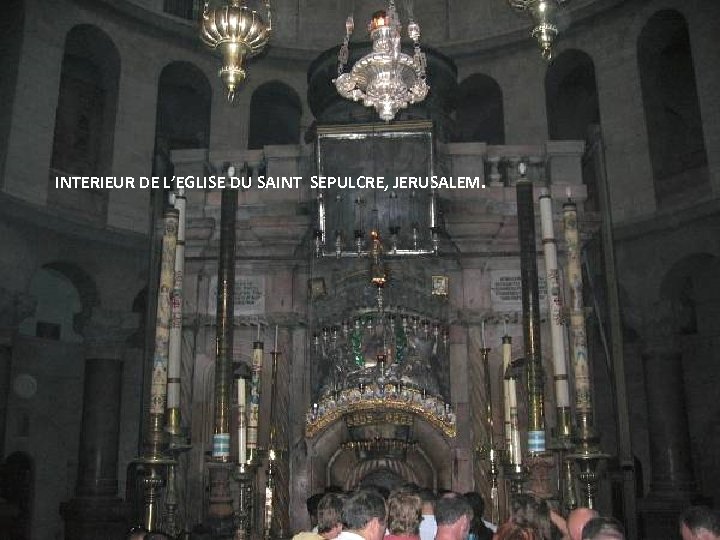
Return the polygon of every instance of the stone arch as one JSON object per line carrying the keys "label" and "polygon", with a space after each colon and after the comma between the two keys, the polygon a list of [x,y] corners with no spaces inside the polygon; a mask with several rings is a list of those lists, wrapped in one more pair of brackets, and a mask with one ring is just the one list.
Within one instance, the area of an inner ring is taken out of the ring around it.
{"label": "stone arch", "polygon": [[701,197],[710,192],[708,165],[688,27],[685,17],[677,10],[661,10],[651,16],[640,33],[637,41],[638,61],[649,149],[653,173],[656,203],[660,206],[672,205]]}
{"label": "stone arch", "polygon": [[403,482],[417,484],[418,480],[413,470],[405,462],[398,459],[382,458],[366,460],[358,462],[348,476],[344,487],[345,491],[351,491],[362,485],[368,485],[376,481],[369,479],[375,475],[388,475],[402,480]]}
{"label": "stone arch", "polygon": [[300,123],[302,115],[302,103],[296,91],[288,85],[279,81],[269,81],[258,86],[252,94],[250,106],[248,149],[261,149],[267,145],[285,145],[298,144],[300,140]]}
{"label": "stone arch", "polygon": [[[4,171],[6,158],[7,147],[10,131],[13,106],[16,90],[18,70],[23,42],[23,34],[25,14],[24,0],[7,0],[3,8],[3,16],[0,20],[0,67],[4,76],[0,79],[0,94],[3,98],[0,102],[0,171]],[[0,188],[4,183],[4,175],[0,174]]]}
{"label": "stone arch", "polygon": [[467,77],[459,86],[455,111],[455,130],[454,141],[459,142],[467,142],[476,141],[496,145],[501,145],[505,143],[504,113],[503,104],[503,92],[496,80],[486,74],[476,73]]}
{"label": "stone arch", "polygon": [[203,72],[190,62],[176,61],[165,66],[161,71],[158,83],[157,105],[156,114],[154,170],[160,175],[169,174],[170,160],[169,151],[180,149],[208,148],[209,144],[211,104],[212,96],[211,85]]}
{"label": "stone arch", "polygon": [[56,112],[49,189],[48,204],[73,212],[93,221],[104,223],[107,217],[108,193],[102,190],[64,190],[55,188],[55,175],[78,175],[93,176],[110,174],[112,165],[115,123],[121,62],[117,48],[109,36],[95,25],[81,24],[73,27],[66,36]]}
{"label": "stone arch", "polygon": [[407,482],[412,482],[432,490],[440,488],[448,489],[452,487],[453,447],[454,441],[446,437],[434,426],[417,417],[409,433],[411,444],[400,454],[374,455],[364,452],[360,454],[351,442],[351,437],[343,419],[338,419],[315,437],[307,439],[308,455],[311,459],[309,474],[311,478],[310,492],[318,492],[330,485],[358,486],[364,477],[378,470],[386,470]]}
{"label": "stone arch", "polygon": [[93,278],[71,262],[57,261],[43,265],[33,277],[30,287],[30,292],[35,298],[37,302],[35,313],[20,323],[20,330],[22,334],[70,342],[82,342],[84,326],[91,316],[94,308],[99,305],[99,294]]}

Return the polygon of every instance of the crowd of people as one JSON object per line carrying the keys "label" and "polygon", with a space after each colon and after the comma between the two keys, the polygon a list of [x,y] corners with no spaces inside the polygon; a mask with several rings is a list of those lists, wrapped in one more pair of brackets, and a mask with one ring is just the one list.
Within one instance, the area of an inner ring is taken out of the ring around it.
{"label": "crowd of people", "polygon": [[[307,505],[314,530],[297,534],[292,540],[622,540],[626,540],[624,526],[613,517],[602,516],[595,510],[588,508],[576,508],[564,517],[546,501],[531,494],[517,494],[512,496],[510,503],[510,516],[504,523],[494,524],[483,520],[484,500],[478,493],[460,494],[448,491],[437,495],[413,485],[405,485],[389,493],[380,488],[365,488],[349,493],[344,493],[334,490],[308,498]],[[703,506],[692,506],[681,515],[678,525],[678,537],[684,540],[720,540],[720,512]]]}

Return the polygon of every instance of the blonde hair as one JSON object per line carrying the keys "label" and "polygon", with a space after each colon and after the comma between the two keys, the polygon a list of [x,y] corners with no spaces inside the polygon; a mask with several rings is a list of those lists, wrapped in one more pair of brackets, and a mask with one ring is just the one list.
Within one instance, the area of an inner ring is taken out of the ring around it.
{"label": "blonde hair", "polygon": [[538,540],[538,537],[533,529],[519,525],[511,521],[509,521],[499,527],[494,538],[496,540]]}
{"label": "blonde hair", "polygon": [[419,525],[422,518],[422,500],[418,494],[398,492],[390,495],[388,502],[388,528],[391,534],[400,535],[417,535],[419,530]]}

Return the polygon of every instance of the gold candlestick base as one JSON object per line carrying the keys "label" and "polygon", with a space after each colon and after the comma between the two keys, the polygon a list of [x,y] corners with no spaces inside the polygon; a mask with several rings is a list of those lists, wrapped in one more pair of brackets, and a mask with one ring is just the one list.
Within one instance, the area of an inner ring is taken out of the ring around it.
{"label": "gold candlestick base", "polygon": [[256,475],[260,464],[258,460],[253,461],[237,465],[234,472],[234,479],[237,483],[237,503],[235,511],[235,533],[234,538],[237,540],[246,540],[250,538],[253,520],[252,518],[254,505],[253,502],[254,488]]}
{"label": "gold candlestick base", "polygon": [[581,484],[584,499],[583,506],[593,509],[597,507],[597,487],[600,477],[598,470],[600,463],[610,457],[609,455],[598,452],[588,452],[572,454],[567,457],[577,464],[577,471],[576,475]]}
{"label": "gold candlestick base", "polygon": [[506,464],[503,469],[503,477],[511,482],[511,494],[520,494],[525,491],[524,486],[529,477],[529,471],[524,465],[518,464]]}

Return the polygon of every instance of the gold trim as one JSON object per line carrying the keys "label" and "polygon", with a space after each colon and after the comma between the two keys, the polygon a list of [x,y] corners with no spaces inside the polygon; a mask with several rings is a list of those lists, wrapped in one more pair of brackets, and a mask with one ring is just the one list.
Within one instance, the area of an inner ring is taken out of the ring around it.
{"label": "gold trim", "polygon": [[[404,412],[410,415],[420,417],[448,438],[454,438],[456,434],[456,423],[445,419],[424,407],[422,403],[391,397],[373,397],[334,407],[306,424],[306,437],[313,438],[336,422],[346,417],[347,425],[367,425],[381,421],[405,425],[409,418],[401,416],[392,416],[392,412]],[[350,422],[363,422],[354,424]],[[377,417],[382,414],[382,418]],[[369,417],[367,413],[371,413]]]}

